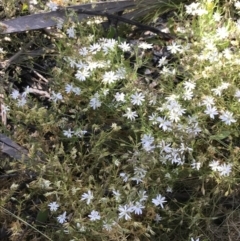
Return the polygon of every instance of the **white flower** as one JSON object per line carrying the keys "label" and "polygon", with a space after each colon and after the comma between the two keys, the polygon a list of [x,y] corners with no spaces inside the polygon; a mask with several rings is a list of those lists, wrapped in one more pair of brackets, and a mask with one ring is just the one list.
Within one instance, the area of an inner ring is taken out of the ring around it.
{"label": "white flower", "polygon": [[87,216],[89,217],[91,221],[100,220],[101,219],[101,215],[100,217],[99,212],[98,212],[94,210],[91,212],[92,213]]}
{"label": "white flower", "polygon": [[219,12],[215,12],[213,15],[213,17],[214,21],[219,22],[220,21],[222,17]]}
{"label": "white flower", "polygon": [[185,5],[186,9],[186,13],[189,14],[195,15],[196,13],[194,12],[198,9],[200,9],[200,3],[198,2],[194,2],[189,5]]}
{"label": "white flower", "polygon": [[79,54],[82,56],[86,56],[88,53],[88,51],[86,47],[82,47],[79,51]]}
{"label": "white flower", "polygon": [[62,223],[66,222],[66,210],[63,214],[58,216],[57,219],[60,224],[64,224]]}
{"label": "white flower", "polygon": [[190,90],[185,90],[183,93],[183,99],[186,100],[191,100],[193,97],[193,92]]}
{"label": "white flower", "polygon": [[186,7],[186,13],[190,14],[194,16],[197,15],[195,16],[200,16],[207,13],[207,10],[206,10],[201,7],[199,2],[195,3],[196,2],[194,2],[189,5],[184,6]]}
{"label": "white flower", "polygon": [[235,8],[239,10],[240,10],[240,2],[238,1],[237,0],[234,4]]}
{"label": "white flower", "polygon": [[[223,90],[227,89],[230,85],[231,84],[227,82],[223,82],[219,87],[222,91]],[[226,50],[226,49],[225,48],[225,50]]]}
{"label": "white flower", "polygon": [[82,137],[88,132],[84,130],[81,130],[80,128],[78,129],[74,132],[75,135],[81,138]]}
{"label": "white flower", "polygon": [[71,93],[73,90],[73,85],[72,84],[68,84],[65,86],[65,90],[67,94]]}
{"label": "white flower", "polygon": [[202,105],[205,105],[207,107],[211,106],[215,104],[214,99],[212,96],[204,96],[203,98]]}
{"label": "white flower", "polygon": [[57,25],[56,25],[58,29],[62,29],[63,28],[64,20],[62,19],[57,19]]}
{"label": "white flower", "polygon": [[56,11],[58,9],[58,5],[54,2],[50,1],[51,2],[47,3],[47,5],[50,9],[52,11]]}
{"label": "white flower", "polygon": [[88,64],[87,69],[91,71],[92,71],[98,68],[99,67],[99,63],[91,60],[92,61],[88,61]]}
{"label": "white flower", "polygon": [[154,141],[154,138],[150,135],[148,135],[144,134],[141,140],[142,146],[143,144],[143,149],[144,149],[148,152],[153,150],[155,147],[156,146],[152,145]]}
{"label": "white flower", "polygon": [[127,220],[130,220],[131,218],[130,214],[132,211],[132,207],[130,207],[127,205],[120,205],[118,209],[120,213],[119,214],[119,218],[120,218],[124,217],[126,221]]}
{"label": "white flower", "polygon": [[25,105],[27,101],[25,98],[20,98],[22,99],[18,99],[17,106],[20,107],[21,107]]}
{"label": "white flower", "polygon": [[196,239],[192,238],[191,237],[191,241],[199,241],[199,238]]}
{"label": "white flower", "polygon": [[87,205],[89,205],[92,199],[94,198],[92,193],[89,189],[88,192],[83,194],[82,195],[81,201],[82,200],[86,200],[87,201]]}
{"label": "white flower", "polygon": [[201,16],[208,13],[209,12],[205,9],[201,8],[197,10],[196,11],[196,15]]}
{"label": "white flower", "polygon": [[114,195],[116,201],[118,202],[122,199],[120,197],[121,195],[119,191],[112,190],[114,191],[112,191]]}
{"label": "white flower", "polygon": [[115,39],[104,39],[103,43],[102,44],[102,48],[104,53],[107,54],[110,52],[108,51],[113,51],[117,42]]}
{"label": "white flower", "polygon": [[51,202],[53,203],[49,203],[48,205],[50,209],[50,211],[57,211],[58,207],[59,209],[59,204],[56,202]]}
{"label": "white flower", "polygon": [[114,71],[109,71],[104,73],[102,82],[105,84],[109,84],[114,83],[117,79],[117,77]]}
{"label": "white flower", "polygon": [[70,129],[66,130],[63,131],[63,135],[69,138],[71,138],[74,132],[75,131],[73,131]]}
{"label": "white flower", "polygon": [[220,166],[219,163],[219,161],[213,160],[209,165],[213,171],[218,171]]}
{"label": "white flower", "polygon": [[234,96],[235,97],[237,98],[240,103],[240,90],[238,89],[237,89]]}
{"label": "white flower", "polygon": [[173,123],[165,118],[167,117],[161,118],[162,117],[157,117],[156,121],[157,119],[157,122],[161,123],[159,124],[159,128],[162,128],[163,130],[164,131],[171,130],[172,124]]}
{"label": "white flower", "polygon": [[145,176],[147,172],[145,169],[139,167],[135,167],[134,169],[134,173],[136,176],[145,177]]}
{"label": "white flower", "polygon": [[168,76],[170,73],[171,72],[169,68],[165,66],[164,66],[160,72],[162,74],[165,76]]}
{"label": "white flower", "polygon": [[103,221],[103,229],[104,229],[109,232],[110,231],[112,230],[112,226],[113,226],[117,223],[108,221]]}
{"label": "white flower", "polygon": [[88,70],[84,69],[82,71],[80,70],[79,69],[75,75],[76,78],[81,81],[85,81],[90,75],[90,72]]}
{"label": "white flower", "polygon": [[109,94],[109,89],[107,88],[103,88],[102,91],[103,95],[106,96]]}
{"label": "white flower", "polygon": [[127,182],[129,178],[129,175],[125,173],[121,172],[123,173],[120,173],[120,177],[122,178],[124,182]]}
{"label": "white flower", "polygon": [[231,123],[235,123],[237,121],[233,118],[233,114],[231,112],[227,111],[223,111],[219,118],[227,125],[231,125]]}
{"label": "white flower", "polygon": [[99,98],[100,98],[99,94],[97,92],[92,99],[91,97],[90,104],[90,105],[94,110],[100,107],[102,103],[101,102]]}
{"label": "white flower", "polygon": [[191,165],[192,168],[198,170],[200,169],[201,165],[201,163],[200,162],[196,162],[194,161]]}
{"label": "white flower", "polygon": [[142,180],[143,177],[139,176],[135,175],[137,176],[133,176],[131,179],[132,181],[136,181],[137,184],[140,184],[138,183],[143,182],[143,178]]}
{"label": "white flower", "polygon": [[78,87],[75,87],[71,90],[73,91],[75,95],[80,95],[81,91],[82,90]]}
{"label": "white flower", "polygon": [[125,95],[126,94],[122,93],[117,92],[114,97],[115,97],[116,101],[119,102],[125,102]]}
{"label": "white flower", "polygon": [[26,90],[22,93],[22,97],[24,97],[24,98],[29,94],[31,89],[30,88],[28,85],[25,89]]}
{"label": "white flower", "polygon": [[144,96],[142,93],[134,93],[136,94],[132,94],[131,97],[131,103],[134,105],[142,105],[142,101],[143,102],[145,97]]}
{"label": "white flower", "polygon": [[[223,50],[223,54],[226,59],[230,60],[234,57],[233,56],[232,52],[230,48],[227,48]],[[229,82],[228,84],[230,85]]]}
{"label": "white flower", "polygon": [[0,48],[0,54],[5,54],[7,52],[3,50],[3,48]]}
{"label": "white flower", "polygon": [[159,214],[156,214],[155,219],[153,219],[157,222],[155,223],[159,223],[160,220],[161,222],[162,218]]}
{"label": "white flower", "polygon": [[92,44],[89,48],[89,51],[93,54],[95,54],[101,50],[101,45],[97,43]]}
{"label": "white flower", "polygon": [[177,43],[176,42],[172,42],[172,45],[167,46],[167,50],[168,50],[173,54],[177,54],[175,53],[181,52],[182,48],[181,50],[181,45],[177,45]]}
{"label": "white flower", "polygon": [[159,193],[155,199],[152,199],[152,203],[156,205],[154,206],[158,206],[159,205],[163,208],[164,208],[163,205],[163,204],[168,201],[164,200],[167,198],[164,197],[160,194]]}
{"label": "white flower", "polygon": [[191,90],[195,89],[196,83],[189,81],[185,81],[183,84],[185,90]]}
{"label": "white flower", "polygon": [[229,164],[223,163],[225,164],[220,165],[218,169],[218,171],[219,171],[221,176],[229,176],[230,172],[231,173],[232,166],[233,165]]}
{"label": "white flower", "polygon": [[75,31],[73,27],[71,27],[67,29],[67,33],[69,38],[74,38],[75,36]]}
{"label": "white flower", "polygon": [[228,37],[229,35],[229,33],[226,27],[219,27],[217,30],[217,37],[221,39],[224,39]]}
{"label": "white flower", "polygon": [[203,112],[210,116],[211,119],[214,119],[214,115],[218,115],[218,112],[215,106],[210,107],[212,106],[207,106],[207,109]]}
{"label": "white flower", "polygon": [[219,85],[219,87],[211,89],[214,93],[215,95],[220,96],[222,95],[222,89]]}
{"label": "white flower", "polygon": [[133,111],[129,108],[127,108],[127,110],[125,114],[122,116],[126,116],[128,118],[126,119],[135,120],[136,116],[137,118],[138,116],[136,112],[137,111]]}
{"label": "white flower", "polygon": [[130,45],[128,43],[124,42],[120,43],[122,44],[118,44],[118,47],[124,52],[130,51],[131,49]]}
{"label": "white flower", "polygon": [[75,60],[69,57],[67,57],[63,59],[68,62],[71,68],[74,68],[76,64]]}
{"label": "white flower", "polygon": [[39,187],[43,189],[47,189],[45,190],[51,189],[50,184],[51,186],[51,182],[48,180],[41,178],[40,180],[39,178],[38,185]]}
{"label": "white flower", "polygon": [[167,57],[165,56],[159,59],[157,67],[160,67],[166,65],[168,62]]}
{"label": "white flower", "polygon": [[153,138],[150,134],[146,135],[148,134],[144,134],[141,140],[141,143],[144,145],[151,145],[154,141],[154,136]]}
{"label": "white flower", "polygon": [[156,125],[157,123],[157,114],[156,113],[152,113],[151,116],[148,116],[150,121],[151,121],[153,125]]}
{"label": "white flower", "polygon": [[14,99],[17,99],[20,95],[19,91],[17,90],[13,90],[13,91],[10,96]]}
{"label": "white flower", "polygon": [[149,44],[146,42],[142,42],[137,46],[140,48],[145,49],[143,50],[150,49],[153,47],[153,44]]}
{"label": "white flower", "polygon": [[61,93],[55,93],[53,90],[52,95],[50,99],[52,99],[55,103],[59,100],[62,100],[63,98]]}
{"label": "white flower", "polygon": [[166,188],[166,192],[171,193],[173,192],[172,187],[169,186]]}
{"label": "white flower", "polygon": [[132,209],[134,213],[138,215],[142,214],[142,209],[143,209],[146,207],[144,206],[139,202],[136,202],[135,205],[132,206]]}
{"label": "white flower", "polygon": [[126,77],[126,69],[124,67],[120,67],[116,72],[117,79],[120,80],[127,78]]}
{"label": "white flower", "polygon": [[138,200],[141,202],[146,201],[148,197],[146,194],[145,196],[146,192],[147,191],[141,190],[143,191],[139,191],[138,195],[140,199]]}

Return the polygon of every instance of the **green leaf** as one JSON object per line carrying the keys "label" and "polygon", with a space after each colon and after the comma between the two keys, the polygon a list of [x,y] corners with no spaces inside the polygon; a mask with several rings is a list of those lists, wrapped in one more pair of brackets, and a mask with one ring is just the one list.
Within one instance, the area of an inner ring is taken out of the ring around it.
{"label": "green leaf", "polygon": [[23,3],[21,9],[22,12],[30,10],[29,9],[29,7],[27,3]]}
{"label": "green leaf", "polygon": [[231,136],[232,133],[229,131],[224,131],[220,133],[219,134],[210,136],[210,139],[213,140],[222,140],[230,136]]}
{"label": "green leaf", "polygon": [[37,223],[42,224],[46,223],[47,221],[48,215],[48,211],[46,210],[42,211],[40,210],[37,215],[36,220]]}
{"label": "green leaf", "polygon": [[113,28],[111,25],[108,30],[107,37],[107,38],[111,38],[110,39],[115,37],[116,35],[116,28]]}

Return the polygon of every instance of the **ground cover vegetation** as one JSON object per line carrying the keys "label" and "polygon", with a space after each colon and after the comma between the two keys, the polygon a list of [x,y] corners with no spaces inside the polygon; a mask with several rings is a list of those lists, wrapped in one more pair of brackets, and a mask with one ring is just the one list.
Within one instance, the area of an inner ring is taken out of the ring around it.
{"label": "ground cover vegetation", "polygon": [[[5,96],[0,115],[7,115],[7,124],[1,124],[1,131],[29,151],[28,159],[12,160],[2,154],[1,163],[0,219],[2,234],[8,240],[115,240],[151,240],[206,241],[239,239],[240,225],[239,205],[240,159],[239,123],[240,117],[240,78],[239,73],[240,59],[239,42],[240,38],[239,1],[227,1],[202,0],[178,5],[177,9],[165,15],[165,31],[169,30],[175,38],[163,42],[156,34],[131,35],[133,28],[120,25],[116,33],[112,28],[106,31],[99,27],[99,18],[92,18],[80,23],[71,21],[57,24],[58,37],[35,40],[45,44],[51,42],[57,49],[57,54],[42,57],[40,63],[47,61],[47,68],[41,72],[48,81],[45,96],[38,96],[28,84],[23,85],[24,79],[17,71],[26,61],[5,71],[3,81],[8,84],[8,88],[1,88],[1,94]],[[5,35],[2,39],[1,60],[7,56],[10,44]],[[52,9],[59,7],[53,2],[47,5]],[[32,32],[20,36],[36,37]],[[156,24],[159,19],[155,16],[152,22]],[[6,174],[18,173],[13,177]],[[7,38],[20,38],[14,35]]]}

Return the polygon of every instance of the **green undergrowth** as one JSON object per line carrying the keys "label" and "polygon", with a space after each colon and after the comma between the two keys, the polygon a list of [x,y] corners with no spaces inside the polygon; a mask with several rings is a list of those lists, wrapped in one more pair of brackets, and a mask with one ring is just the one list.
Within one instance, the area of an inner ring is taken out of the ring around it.
{"label": "green undergrowth", "polygon": [[[127,35],[121,31],[113,34],[99,29],[99,24],[92,21],[77,24],[70,21],[58,26],[61,36],[54,42],[59,53],[55,58],[56,64],[51,70],[48,84],[49,98],[38,98],[33,94],[30,86],[21,91],[13,88],[10,93],[4,95],[5,109],[9,125],[1,127],[2,131],[29,150],[29,161],[10,161],[11,170],[20,172],[22,176],[12,180],[4,181],[1,192],[1,206],[0,221],[10,234],[10,240],[17,240],[24,234],[24,240],[114,240],[163,240],[184,241],[237,240],[240,227],[238,200],[240,143],[239,139],[240,101],[239,59],[240,55],[239,42],[240,25],[238,20],[239,2],[221,2],[208,0],[180,6],[178,14],[173,14],[168,25],[177,37],[164,43],[156,37],[153,45],[145,39],[132,42],[126,42]],[[160,56],[157,64],[152,65],[153,51],[167,51],[167,55]]]}

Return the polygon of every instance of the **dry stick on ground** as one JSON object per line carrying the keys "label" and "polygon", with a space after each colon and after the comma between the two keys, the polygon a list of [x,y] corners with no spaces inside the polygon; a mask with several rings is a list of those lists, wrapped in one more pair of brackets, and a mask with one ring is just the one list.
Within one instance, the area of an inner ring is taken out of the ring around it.
{"label": "dry stick on ground", "polygon": [[16,143],[13,141],[8,137],[3,134],[0,134],[0,151],[15,159],[20,160],[23,158],[24,160],[28,160],[29,159],[27,155],[28,155],[28,151],[20,146]]}
{"label": "dry stick on ground", "polygon": [[[4,34],[20,32],[33,30],[42,29],[49,27],[56,26],[59,21],[63,22],[67,19],[66,12],[61,10],[57,10],[59,11],[54,11],[23,16],[3,21],[0,21],[0,34]],[[107,11],[110,13],[115,13],[123,11],[136,7],[136,2],[133,0],[123,0],[119,1],[105,2],[85,4],[67,7],[62,9],[68,10],[72,9],[71,10],[75,11],[79,9],[85,9],[97,11],[103,11],[101,12]],[[82,21],[90,16],[86,14],[80,14],[78,17],[78,21]]]}
{"label": "dry stick on ground", "polygon": [[47,79],[35,70],[33,70],[33,74],[34,73],[42,80],[47,83],[49,82]]}
{"label": "dry stick on ground", "polygon": [[[0,21],[0,26],[2,26],[2,30],[0,30],[0,34],[19,32],[31,30],[42,29],[56,25],[58,21],[63,21],[67,19],[66,12],[70,10],[78,14],[78,21],[82,21],[82,20],[87,18],[91,15],[100,16],[106,17],[110,19],[120,21],[129,24],[134,25],[144,30],[148,30],[158,34],[158,35],[164,39],[170,39],[174,37],[162,32],[158,29],[147,25],[142,24],[136,21],[128,19],[142,16],[146,14],[149,6],[158,6],[155,4],[159,4],[159,6],[168,4],[169,1],[153,0],[148,0],[145,4],[144,1],[124,0],[118,0],[120,1],[107,2],[103,3],[103,2],[91,4],[85,4],[61,8],[56,11],[49,12],[30,15],[25,16],[3,21]],[[129,9],[137,9],[137,13],[134,10],[132,15],[126,14],[126,18],[115,15],[113,14],[116,13],[122,12]],[[149,11],[153,11],[153,9],[149,7]]]}

